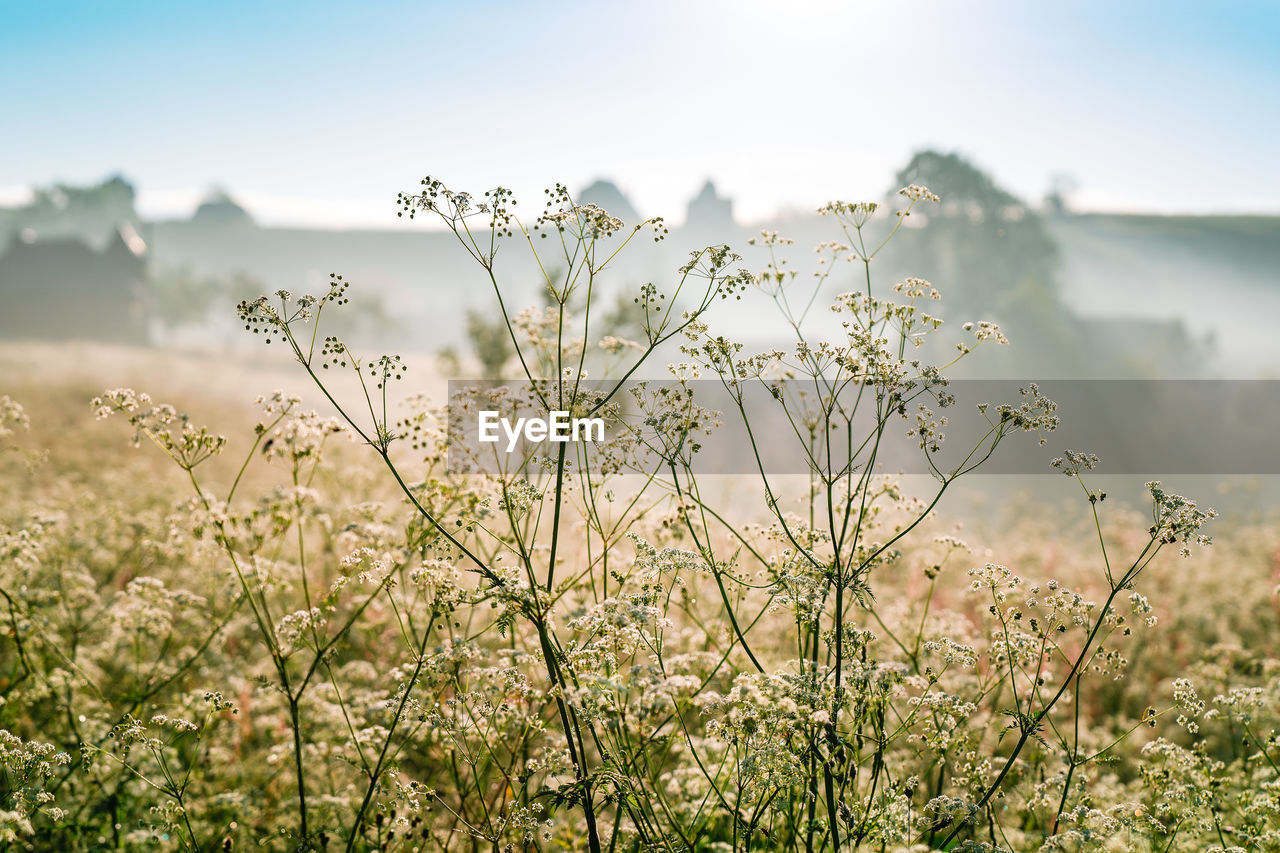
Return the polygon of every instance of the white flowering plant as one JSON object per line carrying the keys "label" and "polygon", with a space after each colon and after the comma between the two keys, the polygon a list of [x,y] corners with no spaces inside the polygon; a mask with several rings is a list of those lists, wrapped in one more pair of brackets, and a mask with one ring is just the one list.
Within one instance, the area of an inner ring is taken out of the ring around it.
{"label": "white flowering plant", "polygon": [[[263,416],[240,444],[129,388],[108,391],[92,402],[100,419],[127,418],[133,444],[152,444],[177,467],[174,482],[84,505],[58,494],[0,517],[0,769],[0,838],[31,849],[522,850],[1270,850],[1280,833],[1280,695],[1263,639],[1244,635],[1188,669],[1152,653],[1161,629],[1145,582],[1204,544],[1212,511],[1150,483],[1151,520],[1139,522],[1088,483],[1098,459],[1070,450],[1052,464],[1082,488],[1080,525],[1055,520],[1068,555],[1053,573],[1042,551],[1021,555],[1035,581],[942,528],[941,500],[1019,432],[1050,440],[1057,407],[1031,383],[1016,401],[979,406],[985,427],[974,445],[948,455],[949,367],[982,347],[1009,343],[993,322],[963,323],[954,339],[934,306],[942,289],[918,278],[880,287],[872,262],[913,211],[938,197],[911,185],[889,218],[873,203],[834,202],[822,208],[835,238],[817,247],[815,275],[802,280],[783,256],[790,241],[765,232],[754,243],[770,260],[754,273],[726,246],[704,247],[677,269],[670,293],[648,283],[634,294],[636,341],[600,323],[601,298],[616,258],[637,240],[665,238],[661,219],[630,226],[555,186],[542,213],[526,224],[507,189],[472,197],[431,178],[399,200],[403,215],[437,217],[487,277],[523,375],[505,399],[607,419],[611,439],[464,469],[450,463],[449,412],[415,399],[399,411],[389,387],[406,379],[405,359],[359,354],[319,326],[345,303],[349,282],[335,275],[325,295],[257,297],[238,306],[247,329],[287,347],[334,417],[281,392],[258,399]],[[717,305],[744,295],[773,303],[787,346],[756,353],[717,331]],[[730,421],[744,428],[751,489],[724,490],[698,469],[698,449]],[[804,473],[781,477],[766,464],[752,392],[762,390],[789,426],[766,440],[796,445]],[[512,307],[502,264],[513,251],[531,252],[550,302],[523,312]],[[882,447],[901,433],[931,476],[922,495],[883,470]],[[696,404],[695,378],[716,382],[732,405],[715,413]],[[830,302],[837,334],[813,336],[813,306]],[[667,358],[673,380],[655,388],[633,381]],[[2,440],[28,415],[5,396]],[[353,378],[349,398],[329,378],[335,370]]]}

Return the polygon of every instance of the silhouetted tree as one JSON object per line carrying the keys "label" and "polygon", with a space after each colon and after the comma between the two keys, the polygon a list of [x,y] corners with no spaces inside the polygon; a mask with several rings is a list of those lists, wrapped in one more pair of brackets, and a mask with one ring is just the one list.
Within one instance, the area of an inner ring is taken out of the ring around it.
{"label": "silhouetted tree", "polygon": [[928,150],[917,153],[896,176],[896,186],[924,184],[941,197],[941,203],[917,208],[911,224],[924,225],[916,239],[895,244],[895,250],[911,254],[896,261],[938,284],[949,307],[948,314],[997,321],[1015,340],[1034,341],[1035,347],[1021,347],[1020,367],[1073,367],[1080,359],[1078,330],[1071,311],[1062,298],[1057,277],[1058,247],[1038,213],[958,154]]}

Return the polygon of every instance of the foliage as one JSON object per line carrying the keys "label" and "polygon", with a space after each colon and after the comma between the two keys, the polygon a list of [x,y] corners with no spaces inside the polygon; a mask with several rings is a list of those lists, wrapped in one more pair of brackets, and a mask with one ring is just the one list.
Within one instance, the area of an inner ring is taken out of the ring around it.
{"label": "foliage", "polygon": [[996,184],[992,178],[957,154],[927,150],[919,152],[895,176],[900,185],[914,182],[926,184],[939,193],[943,201],[923,214],[928,223],[917,239],[902,247],[917,274],[945,282],[957,311],[980,311],[998,320],[1021,339],[1039,341],[1035,352],[1019,352],[1019,360],[1045,358],[1040,370],[1066,359],[1078,370],[1088,366],[1073,325],[1058,282],[1059,248],[1038,213],[1018,198]]}

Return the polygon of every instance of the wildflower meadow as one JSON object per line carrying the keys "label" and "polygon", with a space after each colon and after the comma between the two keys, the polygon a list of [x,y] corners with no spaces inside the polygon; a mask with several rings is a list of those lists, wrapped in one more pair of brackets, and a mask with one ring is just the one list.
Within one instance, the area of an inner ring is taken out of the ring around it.
{"label": "wildflower meadow", "polygon": [[[487,299],[510,358],[504,379],[433,398],[413,391],[426,366],[403,354],[367,351],[330,330],[360,286],[337,271],[321,293],[260,295],[237,306],[245,338],[286,352],[302,393],[243,387],[257,419],[132,387],[50,389],[16,375],[0,400],[0,833],[8,850],[543,851],[1263,851],[1280,849],[1279,558],[1269,518],[1227,520],[1167,482],[1136,482],[1122,500],[1096,484],[1109,460],[1055,441],[1057,426],[1091,413],[1061,410],[1030,377],[1011,398],[959,404],[948,375],[993,349],[1030,347],[983,316],[949,316],[946,281],[879,280],[877,253],[919,237],[911,219],[940,201],[927,187],[907,185],[888,203],[834,201],[821,208],[830,238],[813,249],[764,231],[747,246],[709,245],[613,305],[617,259],[668,237],[662,219],[626,223],[555,185],[529,214],[506,188],[470,195],[429,177],[397,201],[400,214],[446,229],[491,287]],[[1029,502],[959,525],[952,498],[1016,440],[1044,448],[1044,471],[1073,487],[1067,504]],[[741,340],[721,312],[743,301],[770,319],[774,347]],[[884,462],[890,440],[905,443],[923,474],[906,477]],[[524,305],[510,263],[537,268],[540,303]],[[949,425],[960,416],[980,419],[979,439],[961,448]],[[542,416],[509,441],[497,424],[520,411]],[[726,474],[699,465],[715,449],[738,467]],[[459,424],[491,428],[500,440],[466,441]],[[768,458],[785,447],[801,462],[779,473]],[[586,435],[550,441],[559,425],[581,421]],[[714,386],[724,404],[710,409],[698,389]]]}

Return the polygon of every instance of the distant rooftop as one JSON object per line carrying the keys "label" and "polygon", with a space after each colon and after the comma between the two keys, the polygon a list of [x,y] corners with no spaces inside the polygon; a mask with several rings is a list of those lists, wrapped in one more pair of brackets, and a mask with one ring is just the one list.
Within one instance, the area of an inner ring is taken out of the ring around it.
{"label": "distant rooftop", "polygon": [[209,225],[255,225],[252,215],[223,190],[213,190],[196,209],[191,218],[192,222]]}
{"label": "distant rooftop", "polygon": [[720,227],[733,226],[733,203],[731,199],[720,196],[711,180],[707,180],[697,195],[689,202],[687,210],[686,227]]}
{"label": "distant rooftop", "polygon": [[601,179],[595,181],[581,191],[576,198],[579,204],[594,204],[623,221],[628,227],[638,224],[642,219],[627,197],[612,181]]}

